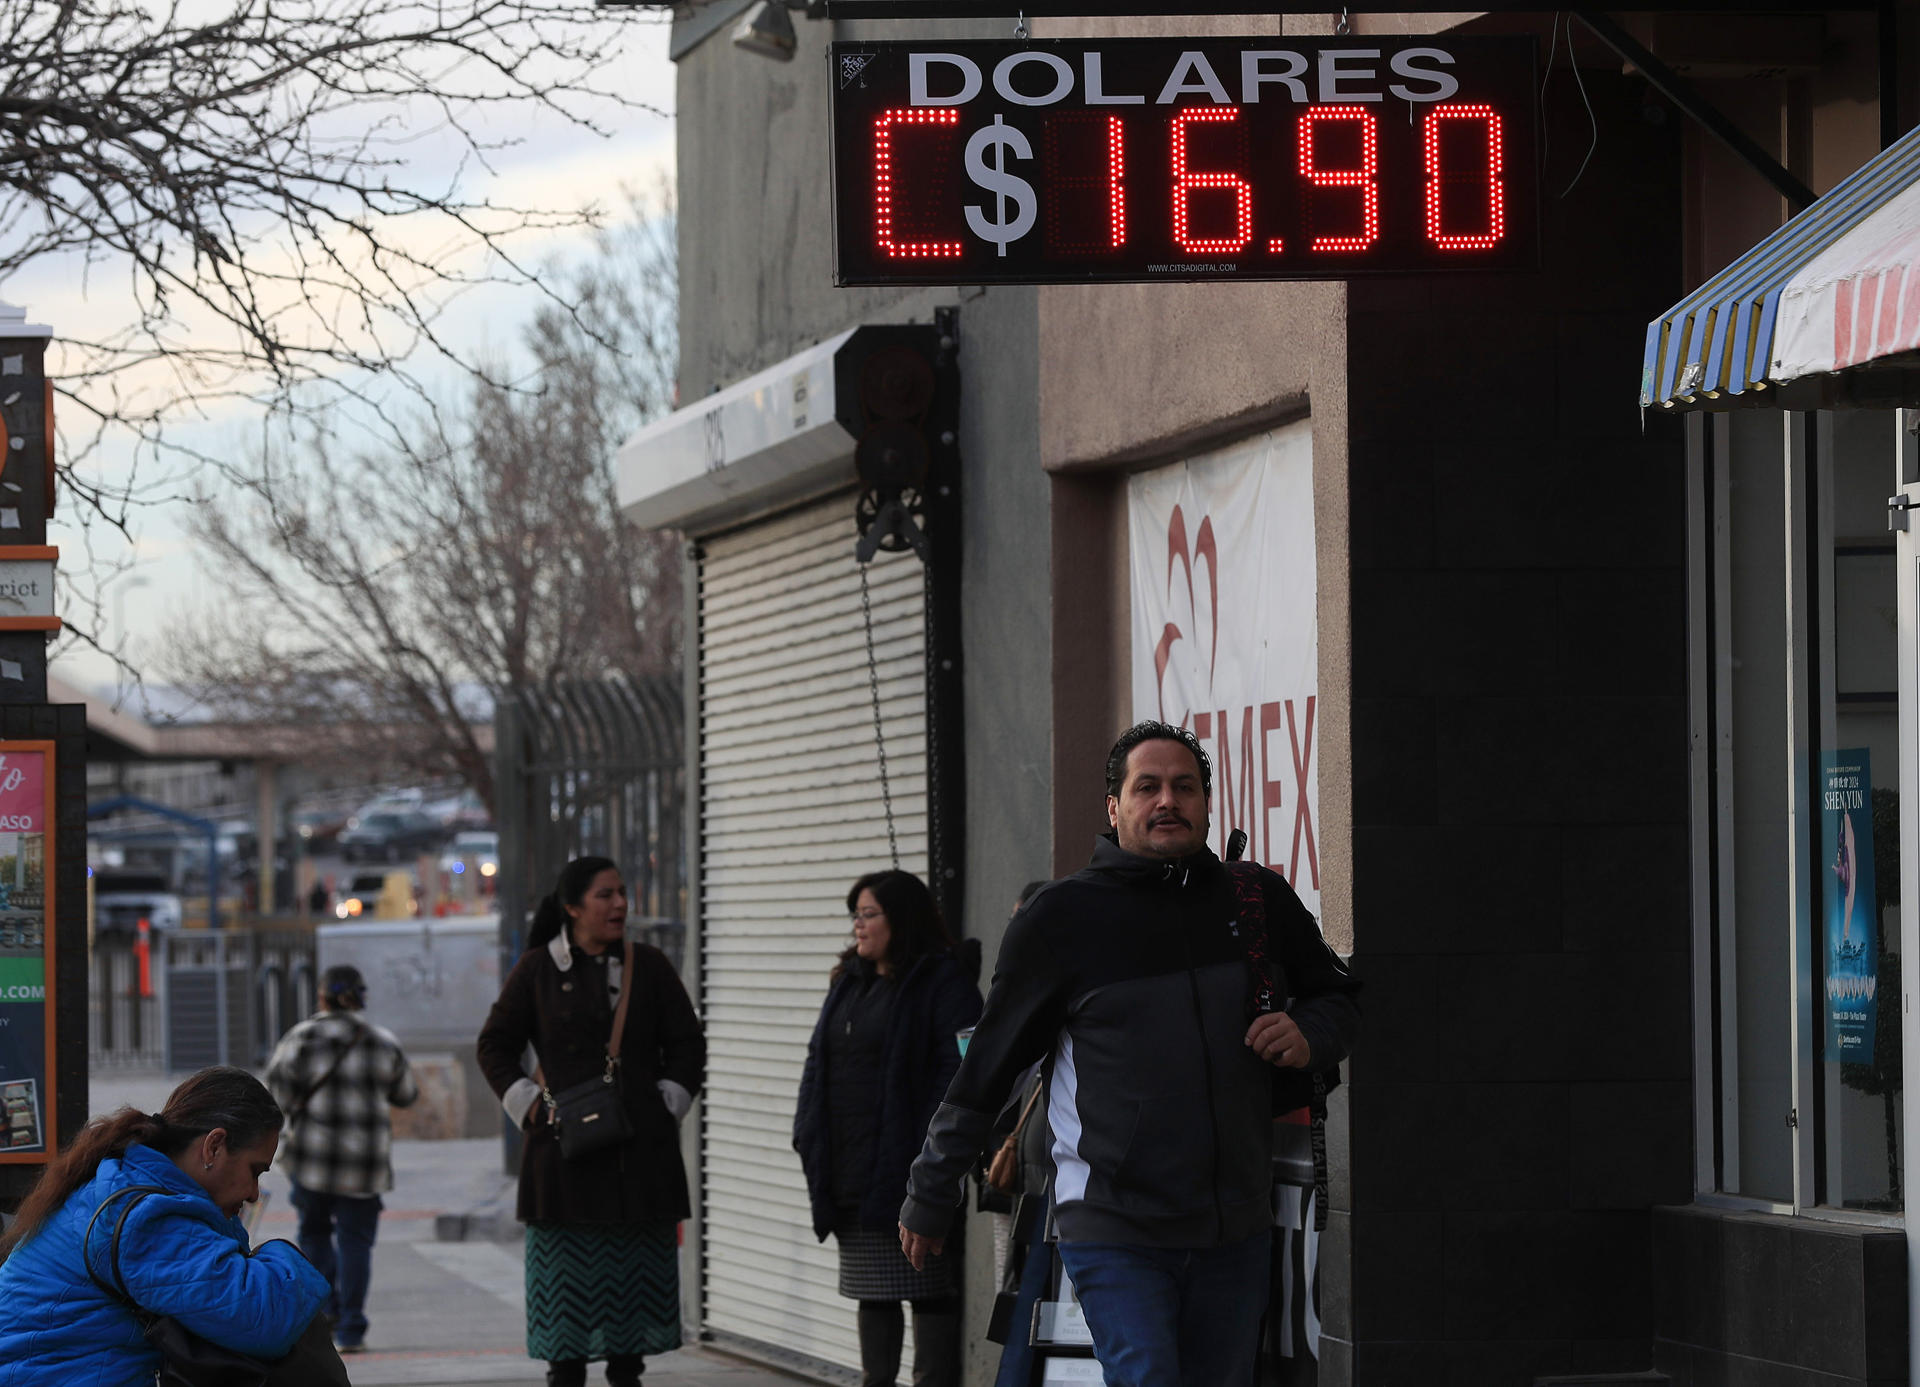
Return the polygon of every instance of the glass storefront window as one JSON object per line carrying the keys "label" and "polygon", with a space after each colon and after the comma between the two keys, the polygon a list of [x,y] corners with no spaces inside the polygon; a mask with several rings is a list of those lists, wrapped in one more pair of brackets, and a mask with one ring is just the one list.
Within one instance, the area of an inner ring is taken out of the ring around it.
{"label": "glass storefront window", "polygon": [[1717,661],[1719,757],[1717,790],[1726,825],[1721,837],[1719,1041],[1722,1057],[1720,1130],[1722,1190],[1759,1199],[1786,1201],[1792,1197],[1792,1140],[1786,1117],[1792,1105],[1792,1052],[1784,1022],[1791,1004],[1791,893],[1789,879],[1786,602],[1785,503],[1778,417],[1756,413],[1729,417],[1716,440],[1715,506],[1719,532]]}
{"label": "glass storefront window", "polygon": [[1887,529],[1887,497],[1895,484],[1895,419],[1890,413],[1857,410],[1809,417],[1755,409],[1705,418],[1690,436],[1693,684],[1696,894],[1704,937],[1698,972],[1701,1135],[1713,1152],[1699,1167],[1703,1189],[1777,1205],[1887,1213],[1902,1209],[1901,1015],[1881,998],[1899,996],[1899,640],[1894,543]]}
{"label": "glass storefront window", "polygon": [[1835,1208],[1894,1211],[1901,1209],[1901,1040],[1899,1007],[1881,1001],[1899,996],[1899,776],[1897,571],[1894,540],[1886,525],[1886,497],[1893,487],[1896,419],[1890,412],[1856,410],[1819,416],[1816,463],[1821,508],[1820,657],[1822,861],[1813,942],[1812,1026],[1816,1114],[1814,1203]]}

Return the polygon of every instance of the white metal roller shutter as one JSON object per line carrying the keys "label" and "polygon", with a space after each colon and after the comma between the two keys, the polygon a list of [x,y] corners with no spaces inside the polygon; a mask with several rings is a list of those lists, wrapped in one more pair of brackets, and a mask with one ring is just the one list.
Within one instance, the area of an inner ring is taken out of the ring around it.
{"label": "white metal roller shutter", "polygon": [[[709,1051],[703,1134],[705,1328],[850,1369],[859,1367],[853,1303],[837,1296],[835,1246],[817,1243],[791,1131],[801,1067],[834,959],[849,939],[844,893],[861,873],[890,865],[878,769],[850,494],[709,541],[700,568],[702,891],[702,996]],[[926,877],[927,855],[923,566],[915,556],[881,554],[869,572],[885,746],[902,868]]]}

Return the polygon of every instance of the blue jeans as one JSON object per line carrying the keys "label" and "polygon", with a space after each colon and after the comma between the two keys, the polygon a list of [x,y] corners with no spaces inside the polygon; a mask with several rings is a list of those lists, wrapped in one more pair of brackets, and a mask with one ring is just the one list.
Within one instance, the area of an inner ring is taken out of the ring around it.
{"label": "blue jeans", "polygon": [[1271,1232],[1266,1230],[1244,1241],[1210,1249],[1173,1249],[1124,1244],[1060,1242],[1057,1250],[1082,1306],[1108,1387],[1253,1387],[1260,1325],[1269,1297]]}
{"label": "blue jeans", "polygon": [[293,1181],[290,1200],[299,1215],[297,1241],[301,1251],[333,1288],[324,1312],[333,1320],[336,1343],[355,1346],[364,1340],[368,1323],[364,1311],[370,1277],[370,1260],[383,1203],[378,1195],[348,1196],[310,1190]]}

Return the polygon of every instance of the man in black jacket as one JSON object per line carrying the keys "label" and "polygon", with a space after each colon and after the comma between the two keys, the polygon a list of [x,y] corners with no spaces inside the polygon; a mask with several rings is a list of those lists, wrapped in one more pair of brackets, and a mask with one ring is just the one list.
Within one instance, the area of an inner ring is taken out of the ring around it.
{"label": "man in black jacket", "polygon": [[1211,765],[1192,732],[1146,721],[1123,733],[1107,760],[1109,834],[1097,840],[1091,866],[1042,890],[1008,927],[984,1013],[912,1171],[900,1218],[902,1248],[916,1267],[940,1252],[960,1200],[963,1176],[979,1158],[996,1112],[1023,1068],[1046,1057],[1059,1252],[1083,1307],[1108,1387],[1250,1387],[1269,1274],[1272,1117],[1307,1102],[1313,1075],[1336,1067],[1358,1030],[1357,984],[1323,941],[1314,920],[1282,877],[1262,867],[1223,864],[1206,846]]}

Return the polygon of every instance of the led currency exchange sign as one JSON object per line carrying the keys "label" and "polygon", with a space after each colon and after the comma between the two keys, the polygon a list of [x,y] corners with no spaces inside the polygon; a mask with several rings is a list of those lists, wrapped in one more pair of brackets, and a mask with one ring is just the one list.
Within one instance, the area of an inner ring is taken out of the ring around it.
{"label": "led currency exchange sign", "polygon": [[1469,269],[1528,269],[1538,264],[1536,81],[1531,38],[1425,36],[1402,39],[1351,36],[1331,39],[1121,40],[994,42],[837,43],[833,46],[836,276],[840,284],[1138,281],[1162,279],[1302,279]]}

